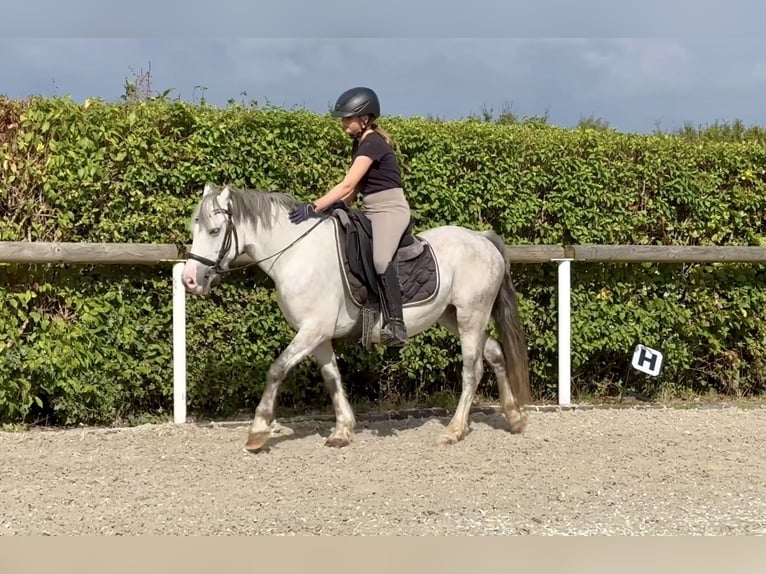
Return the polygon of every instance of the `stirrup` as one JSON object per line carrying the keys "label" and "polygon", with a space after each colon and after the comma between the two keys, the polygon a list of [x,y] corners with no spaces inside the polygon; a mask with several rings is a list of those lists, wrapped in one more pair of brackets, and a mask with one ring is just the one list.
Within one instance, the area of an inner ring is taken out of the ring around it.
{"label": "stirrup", "polygon": [[404,347],[408,342],[405,324],[399,319],[390,319],[390,321],[381,327],[380,338],[381,344],[391,347]]}

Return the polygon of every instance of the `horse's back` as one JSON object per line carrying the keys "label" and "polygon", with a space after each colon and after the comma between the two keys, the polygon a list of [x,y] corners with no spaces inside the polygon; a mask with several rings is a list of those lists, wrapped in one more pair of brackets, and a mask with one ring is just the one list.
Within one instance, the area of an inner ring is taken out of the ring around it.
{"label": "horse's back", "polygon": [[504,263],[504,258],[499,245],[490,238],[493,232],[479,231],[456,225],[442,225],[444,226],[432,227],[416,234],[427,241],[433,248],[439,259],[446,257],[456,261],[469,257],[477,256]]}
{"label": "horse's back", "polygon": [[499,284],[506,271],[506,263],[502,248],[502,240],[492,240],[492,232],[478,231],[455,225],[445,225],[427,229],[416,234],[430,244],[436,258],[443,285],[452,285],[455,289],[459,284],[470,291],[480,283],[486,282],[491,285],[490,289]]}

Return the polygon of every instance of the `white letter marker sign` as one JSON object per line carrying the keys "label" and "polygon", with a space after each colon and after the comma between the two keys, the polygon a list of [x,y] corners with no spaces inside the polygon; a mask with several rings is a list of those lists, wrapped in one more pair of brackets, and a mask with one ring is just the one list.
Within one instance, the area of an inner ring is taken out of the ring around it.
{"label": "white letter marker sign", "polygon": [[661,370],[663,359],[663,353],[640,344],[638,344],[635,348],[632,360],[632,366],[639,371],[651,376],[657,376]]}

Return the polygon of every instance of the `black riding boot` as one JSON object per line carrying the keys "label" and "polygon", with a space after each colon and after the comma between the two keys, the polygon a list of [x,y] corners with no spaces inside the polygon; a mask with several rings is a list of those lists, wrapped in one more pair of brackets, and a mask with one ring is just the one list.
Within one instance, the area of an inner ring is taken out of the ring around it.
{"label": "black riding boot", "polygon": [[381,344],[393,347],[401,347],[407,343],[407,335],[402,313],[402,296],[397,274],[397,265],[393,260],[388,266],[384,274],[378,276],[381,286],[383,321],[381,333]]}

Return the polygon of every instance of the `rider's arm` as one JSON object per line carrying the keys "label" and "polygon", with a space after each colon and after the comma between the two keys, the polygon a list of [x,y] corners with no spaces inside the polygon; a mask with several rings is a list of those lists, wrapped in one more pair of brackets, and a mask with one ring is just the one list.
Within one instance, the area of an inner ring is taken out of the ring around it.
{"label": "rider's arm", "polygon": [[373,162],[372,158],[365,155],[358,155],[354,160],[346,175],[343,180],[334,187],[326,194],[314,202],[315,211],[322,211],[338,201],[344,201],[355,194],[357,186]]}

